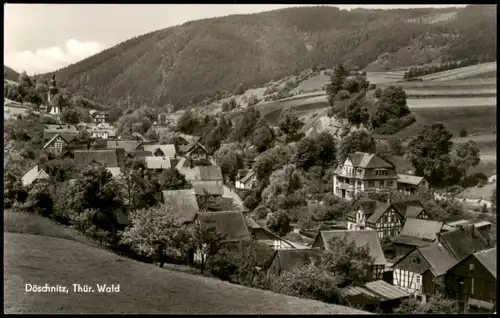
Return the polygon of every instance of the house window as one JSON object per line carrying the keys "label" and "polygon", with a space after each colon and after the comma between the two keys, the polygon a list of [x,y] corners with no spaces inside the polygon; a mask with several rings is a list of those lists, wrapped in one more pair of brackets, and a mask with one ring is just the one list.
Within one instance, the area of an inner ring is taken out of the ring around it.
{"label": "house window", "polygon": [[386,183],[387,188],[388,187],[392,187],[393,185],[393,181],[391,180],[387,180]]}
{"label": "house window", "polygon": [[382,187],[384,186],[384,181],[382,180],[380,181],[379,182],[379,186]]}
{"label": "house window", "polygon": [[420,276],[417,276],[416,279],[416,283],[419,284],[420,284]]}
{"label": "house window", "polygon": [[375,185],[374,181],[368,181],[368,187],[374,187]]}
{"label": "house window", "polygon": [[474,270],[474,264],[469,264],[469,270],[472,271]]}

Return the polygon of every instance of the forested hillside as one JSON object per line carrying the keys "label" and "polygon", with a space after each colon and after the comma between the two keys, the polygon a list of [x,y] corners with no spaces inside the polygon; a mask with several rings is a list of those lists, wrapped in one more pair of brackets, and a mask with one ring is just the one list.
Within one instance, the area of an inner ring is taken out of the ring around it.
{"label": "forested hillside", "polygon": [[179,105],[194,103],[214,94],[218,90],[225,90],[232,93],[240,83],[247,88],[289,75],[303,69],[321,65],[328,67],[341,63],[349,67],[366,68],[373,70],[380,70],[426,63],[452,61],[474,57],[479,61],[496,61],[496,8],[492,6],[470,6],[462,9],[358,10],[347,11],[332,7],[293,8],[249,15],[238,15],[195,21],[136,37],[75,64],[57,71],[57,76],[71,88],[89,99],[123,108],[133,105],[163,106],[170,102]]}
{"label": "forested hillside", "polygon": [[4,79],[10,80],[13,81],[17,81],[19,77],[20,74],[15,71],[9,67],[4,65]]}

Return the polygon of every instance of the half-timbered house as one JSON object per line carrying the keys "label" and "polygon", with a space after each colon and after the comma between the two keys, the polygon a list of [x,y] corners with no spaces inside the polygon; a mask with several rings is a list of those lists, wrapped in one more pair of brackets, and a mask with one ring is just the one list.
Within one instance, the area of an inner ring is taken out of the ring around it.
{"label": "half-timbered house", "polygon": [[354,203],[351,210],[347,215],[347,230],[376,230],[378,239],[386,237],[398,235],[402,227],[404,218],[392,204],[378,201],[362,197]]}
{"label": "half-timbered house", "polygon": [[405,220],[408,218],[428,220],[432,220],[432,217],[428,214],[423,206],[420,201],[416,200],[402,200],[398,201],[391,201],[392,205],[395,210],[399,212],[399,214],[403,216]]}
{"label": "half-timbered house", "polygon": [[484,309],[481,311],[491,313],[496,311],[497,261],[497,252],[496,247],[490,249],[477,252],[470,255],[451,268],[446,275],[446,289],[448,297],[455,299],[459,302],[462,307],[466,305],[477,307],[484,307],[476,309]]}
{"label": "half-timbered house", "polygon": [[44,145],[43,149],[44,149],[54,154],[59,154],[63,153],[63,151],[68,144],[68,143],[63,137],[61,134],[57,134]]}

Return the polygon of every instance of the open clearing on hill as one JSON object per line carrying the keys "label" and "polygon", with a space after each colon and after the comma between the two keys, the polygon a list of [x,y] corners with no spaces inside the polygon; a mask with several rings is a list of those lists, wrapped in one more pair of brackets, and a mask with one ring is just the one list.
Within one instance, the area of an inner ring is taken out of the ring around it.
{"label": "open clearing on hill", "polygon": [[[36,215],[8,211],[4,211],[4,312],[9,313],[77,313],[81,314],[104,313],[214,313],[243,314],[261,313],[306,314],[318,313],[329,314],[370,314],[355,309],[277,294],[271,292],[239,286],[211,278],[178,272],[131,260],[98,248],[73,241],[72,237],[86,241],[76,234]],[[120,284],[120,293],[72,293],[72,284],[92,285],[96,289],[95,284]],[[68,286],[69,293],[25,293],[25,284],[42,285],[43,284]],[[27,234],[29,231],[40,235]]]}
{"label": "open clearing on hill", "polygon": [[446,98],[411,98],[407,99],[407,104],[410,109],[425,108],[438,108],[455,107],[453,108],[462,107],[471,108],[475,107],[484,106],[496,107],[496,97],[466,97],[462,98],[452,97],[448,97]]}
{"label": "open clearing on hill", "polygon": [[490,63],[486,63],[469,66],[445,71],[426,75],[419,77],[424,81],[446,81],[451,80],[473,78],[477,76],[482,77],[490,77],[496,75],[496,62],[492,62]]}

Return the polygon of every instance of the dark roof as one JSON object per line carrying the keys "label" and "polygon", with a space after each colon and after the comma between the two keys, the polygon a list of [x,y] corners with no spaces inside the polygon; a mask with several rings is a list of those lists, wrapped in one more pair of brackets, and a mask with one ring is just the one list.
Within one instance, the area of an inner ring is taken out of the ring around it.
{"label": "dark roof", "polygon": [[276,251],[275,255],[278,259],[282,270],[285,271],[290,270],[297,266],[307,264],[311,259],[315,260],[319,260],[320,256],[320,248],[308,248],[306,249],[288,249],[280,250]]}
{"label": "dark roof", "polygon": [[347,241],[354,241],[357,247],[361,247],[367,245],[370,251],[370,255],[374,258],[374,264],[386,264],[386,260],[381,247],[380,242],[377,236],[377,231],[373,230],[361,230],[357,231],[341,230],[332,230],[330,231],[320,231],[319,235],[322,237],[325,247],[325,249],[329,251],[330,247],[329,243],[332,238],[341,238],[346,237]]}
{"label": "dark roof", "polygon": [[360,197],[354,202],[350,211],[347,216],[351,216],[355,217],[356,211],[357,211],[360,206],[366,215],[370,215],[374,212],[377,205],[377,201],[375,200],[364,197]]}
{"label": "dark roof", "polygon": [[134,155],[137,159],[144,159],[144,161],[146,157],[150,157],[154,155],[149,151],[135,150],[134,151],[130,151],[129,153]]}
{"label": "dark roof", "polygon": [[441,228],[443,227],[443,222],[438,221],[426,220],[411,218],[407,218],[400,233],[400,236],[407,236],[433,241],[437,238],[437,234],[441,232]]}
{"label": "dark roof", "polygon": [[240,180],[243,183],[245,183],[251,179],[255,174],[255,171],[251,170]]}
{"label": "dark roof", "polygon": [[430,266],[430,270],[435,277],[438,277],[444,274],[451,268],[459,262],[444,246],[437,242],[435,242],[426,246],[420,247],[418,249],[420,253],[426,260]]}
{"label": "dark roof", "polygon": [[372,154],[360,152],[356,152],[348,155],[348,156],[354,167],[367,168],[371,169],[374,168],[394,168],[394,165],[385,160],[376,154]]}
{"label": "dark roof", "polygon": [[484,250],[490,247],[485,239],[476,228],[472,225],[467,225],[465,226],[460,226],[453,230],[446,232],[440,233],[438,237],[438,241],[442,244],[459,260],[461,260],[473,253],[479,251]]}
{"label": "dark roof", "polygon": [[238,241],[250,239],[251,236],[246,223],[242,211],[227,211],[225,212],[201,212],[197,213],[196,219],[205,224],[211,225],[215,226],[218,232],[225,235],[225,237],[223,241],[227,242],[234,241]]}
{"label": "dark roof", "polygon": [[116,150],[111,149],[109,150],[74,150],[74,159],[77,166],[85,165],[89,165],[94,161],[103,164],[107,167],[119,167],[119,161],[118,156]]}
{"label": "dark roof", "polygon": [[223,186],[221,182],[219,181],[209,181],[197,180],[194,180],[190,181],[193,186],[196,195],[203,195],[205,190],[211,195],[222,195],[223,193]]}
{"label": "dark roof", "polygon": [[167,209],[167,212],[179,215],[180,220],[184,222],[191,222],[195,219],[196,215],[199,211],[196,197],[192,188],[186,190],[178,190],[162,191],[163,195],[164,203]]}
{"label": "dark roof", "polygon": [[398,244],[414,246],[424,246],[429,244],[432,243],[428,241],[420,238],[408,236],[395,236],[397,237],[392,237],[391,240],[394,244]]}
{"label": "dark roof", "polygon": [[497,274],[496,275],[497,270],[497,248],[495,247],[490,249],[474,253],[473,255],[491,274],[496,280]]}
{"label": "dark roof", "polygon": [[208,153],[208,152],[204,146],[200,143],[197,141],[192,143],[184,150],[184,152],[189,153],[190,153],[196,149],[199,148],[203,150],[204,152]]}
{"label": "dark roof", "polygon": [[391,204],[383,202],[379,202],[377,201],[375,209],[373,212],[373,214],[368,217],[367,222],[372,223],[376,223],[385,212],[387,211]]}
{"label": "dark roof", "polygon": [[417,217],[424,209],[422,205],[419,201],[415,200],[406,200],[408,201],[404,201],[392,202],[393,207],[403,216],[406,218],[417,218]]}
{"label": "dark roof", "polygon": [[198,166],[197,168],[199,171],[199,175],[202,181],[222,181],[223,179],[221,168],[220,166]]}
{"label": "dark roof", "polygon": [[107,140],[107,148],[122,148],[126,150],[124,151],[130,152],[136,150],[138,150],[139,147],[142,143],[142,141],[134,140]]}

